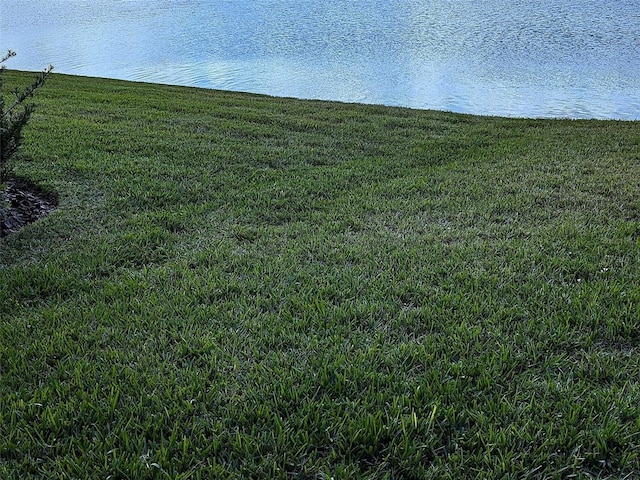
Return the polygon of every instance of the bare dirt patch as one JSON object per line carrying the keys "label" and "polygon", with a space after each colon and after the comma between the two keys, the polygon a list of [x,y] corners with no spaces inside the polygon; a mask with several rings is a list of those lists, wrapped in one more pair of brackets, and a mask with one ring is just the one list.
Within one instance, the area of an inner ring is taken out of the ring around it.
{"label": "bare dirt patch", "polygon": [[19,230],[24,226],[37,220],[45,216],[56,208],[58,203],[57,196],[51,192],[46,191],[34,183],[27,179],[20,177],[15,177],[7,180],[4,184],[5,186],[4,190],[0,190],[0,237],[4,237]]}

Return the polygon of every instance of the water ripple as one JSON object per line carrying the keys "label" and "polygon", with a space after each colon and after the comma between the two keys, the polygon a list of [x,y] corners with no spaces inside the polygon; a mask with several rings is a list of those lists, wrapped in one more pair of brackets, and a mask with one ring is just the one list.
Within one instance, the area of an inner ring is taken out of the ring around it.
{"label": "water ripple", "polygon": [[[351,1],[273,0],[178,1],[136,0],[115,3],[107,0],[16,0],[4,3],[1,24],[3,46],[20,52],[10,67],[35,70],[53,62],[58,72],[300,97],[383,104],[508,116],[640,119],[640,13],[635,0],[596,1],[544,0],[537,2],[506,0],[355,0]],[[12,18],[26,19],[19,25],[9,23]]]}

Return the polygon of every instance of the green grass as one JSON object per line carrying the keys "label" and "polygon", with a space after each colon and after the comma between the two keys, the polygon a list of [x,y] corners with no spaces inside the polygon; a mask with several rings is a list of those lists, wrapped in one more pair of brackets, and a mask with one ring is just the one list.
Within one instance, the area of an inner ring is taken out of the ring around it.
{"label": "green grass", "polygon": [[[38,108],[25,132],[25,144],[14,170],[59,193],[59,210],[0,242],[0,478],[192,479],[205,478],[514,478],[639,478],[640,462],[640,122],[504,119],[383,107],[271,98],[253,95],[53,75],[36,97]],[[7,71],[6,82],[26,83],[31,76]]]}

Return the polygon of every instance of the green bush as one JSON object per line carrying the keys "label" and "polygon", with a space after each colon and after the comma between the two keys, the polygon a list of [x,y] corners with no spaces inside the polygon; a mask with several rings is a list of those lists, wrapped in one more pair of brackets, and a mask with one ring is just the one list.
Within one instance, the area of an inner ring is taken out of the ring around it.
{"label": "green bush", "polygon": [[10,161],[20,147],[22,140],[22,131],[29,119],[35,108],[33,104],[25,103],[26,100],[34,96],[36,90],[43,85],[46,79],[53,69],[51,65],[38,74],[31,85],[28,86],[21,90],[17,88],[13,91],[14,99],[9,105],[5,107],[5,96],[3,91],[4,83],[3,85],[4,62],[17,54],[10,50],[0,59],[0,177],[0,182],[5,182],[10,171]]}

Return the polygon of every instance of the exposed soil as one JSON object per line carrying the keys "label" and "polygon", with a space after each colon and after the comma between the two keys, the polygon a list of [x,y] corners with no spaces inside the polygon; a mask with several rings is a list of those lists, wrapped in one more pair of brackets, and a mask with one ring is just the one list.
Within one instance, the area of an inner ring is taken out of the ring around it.
{"label": "exposed soil", "polygon": [[0,191],[0,237],[4,237],[12,233],[16,232],[25,225],[45,216],[56,208],[58,202],[55,194],[46,191],[27,179],[19,177],[9,178],[4,184],[6,188]]}

